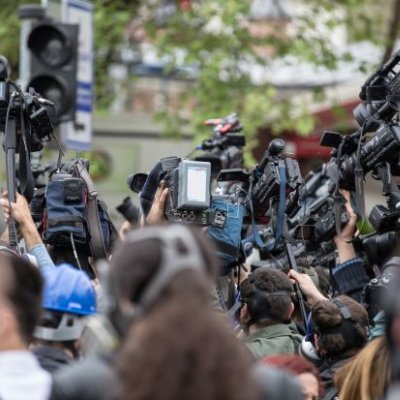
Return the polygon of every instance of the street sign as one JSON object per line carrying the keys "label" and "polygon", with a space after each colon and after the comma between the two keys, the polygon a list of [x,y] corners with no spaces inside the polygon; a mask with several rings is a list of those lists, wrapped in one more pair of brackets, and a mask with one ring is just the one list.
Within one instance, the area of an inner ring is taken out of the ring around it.
{"label": "street sign", "polygon": [[61,125],[61,135],[63,143],[66,147],[80,151],[87,151],[91,149],[92,145],[92,134],[93,88],[94,84],[93,79],[93,6],[90,1],[80,0],[62,0],[62,21],[66,23],[79,24],[77,83],[77,92],[75,120]]}

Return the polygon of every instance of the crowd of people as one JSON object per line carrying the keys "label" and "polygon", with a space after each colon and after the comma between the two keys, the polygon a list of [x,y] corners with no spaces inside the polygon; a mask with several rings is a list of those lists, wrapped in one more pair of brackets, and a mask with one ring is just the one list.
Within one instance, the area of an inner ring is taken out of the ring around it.
{"label": "crowd of people", "polygon": [[[8,244],[8,230],[2,232],[0,254],[0,400],[86,399],[181,400],[331,399],[352,400],[396,399],[398,353],[400,321],[393,307],[385,308],[385,299],[375,299],[373,304],[365,304],[363,293],[371,278],[352,243],[357,218],[347,203],[349,222],[334,239],[338,255],[336,265],[330,270],[319,268],[301,271],[260,268],[253,271],[245,264],[235,267],[229,289],[235,300],[229,310],[221,280],[220,264],[214,244],[201,230],[189,225],[167,222],[163,208],[169,192],[161,185],[138,226],[124,224],[117,247],[109,250],[109,259],[95,263],[83,248],[79,253],[79,266],[71,255],[73,249],[67,246],[49,248],[43,242],[25,198],[18,194],[15,204],[8,201],[7,193],[3,193],[0,202],[6,223],[13,216],[27,253],[21,255]],[[400,261],[393,252],[378,268],[393,267],[390,282],[395,288]],[[383,292],[391,292],[387,303],[396,304],[398,293],[388,285]],[[307,314],[304,320],[295,283],[301,290]]]}

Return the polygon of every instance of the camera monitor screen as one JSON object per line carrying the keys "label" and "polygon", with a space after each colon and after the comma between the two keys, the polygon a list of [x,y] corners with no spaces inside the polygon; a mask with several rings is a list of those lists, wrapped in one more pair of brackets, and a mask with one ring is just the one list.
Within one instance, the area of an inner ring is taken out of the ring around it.
{"label": "camera monitor screen", "polygon": [[207,198],[207,169],[189,166],[188,171],[187,201],[191,201],[206,202]]}
{"label": "camera monitor screen", "polygon": [[203,162],[184,160],[179,164],[179,178],[178,201],[178,208],[184,208],[189,209],[193,208],[198,209],[204,209],[208,208],[210,204],[211,164],[208,162]]}

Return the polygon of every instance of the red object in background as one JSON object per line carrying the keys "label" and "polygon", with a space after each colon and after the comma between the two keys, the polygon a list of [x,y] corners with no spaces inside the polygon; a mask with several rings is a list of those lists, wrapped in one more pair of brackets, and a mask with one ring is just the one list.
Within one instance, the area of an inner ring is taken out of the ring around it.
{"label": "red object in background", "polygon": [[289,153],[293,153],[294,157],[301,159],[330,159],[331,148],[320,145],[321,136],[324,130],[334,130],[339,121],[348,121],[349,129],[355,125],[353,114],[353,110],[360,102],[360,100],[353,100],[341,104],[341,115],[339,116],[331,107],[314,113],[316,120],[314,132],[307,136],[300,136],[294,131],[284,133],[284,138],[286,142],[286,149]]}
{"label": "red object in background", "polygon": [[191,1],[189,0],[180,0],[179,2],[179,6],[182,11],[190,11],[191,9]]}
{"label": "red object in background", "polygon": [[286,143],[286,152],[293,153],[294,157],[302,159],[312,159],[316,158],[321,159],[328,159],[330,155],[332,149],[327,147],[321,146],[320,143],[321,134],[313,134],[309,136],[303,137],[296,135],[292,134],[288,134],[283,137]]}

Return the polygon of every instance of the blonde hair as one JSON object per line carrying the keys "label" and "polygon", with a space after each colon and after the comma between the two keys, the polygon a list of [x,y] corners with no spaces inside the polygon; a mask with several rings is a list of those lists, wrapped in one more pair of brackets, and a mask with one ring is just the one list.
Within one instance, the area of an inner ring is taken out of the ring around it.
{"label": "blonde hair", "polygon": [[370,342],[349,362],[335,373],[335,384],[338,389],[340,400],[352,400],[356,399],[369,400],[382,399],[389,382],[391,374],[390,355],[388,344],[385,337],[380,337]]}

